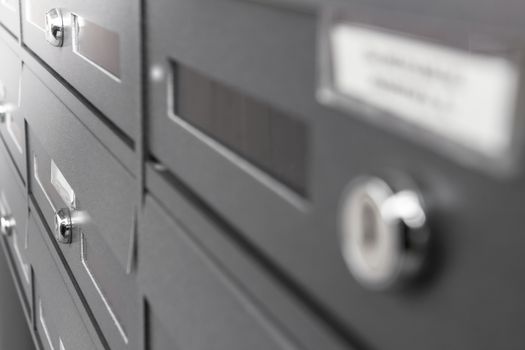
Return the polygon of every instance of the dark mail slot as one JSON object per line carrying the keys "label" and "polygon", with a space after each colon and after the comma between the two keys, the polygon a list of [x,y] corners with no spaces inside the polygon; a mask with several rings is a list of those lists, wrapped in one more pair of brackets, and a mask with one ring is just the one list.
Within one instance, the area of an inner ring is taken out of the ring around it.
{"label": "dark mail slot", "polygon": [[301,195],[306,196],[308,191],[308,153],[309,129],[305,123],[271,106],[246,95],[217,81],[213,80],[194,70],[182,64],[173,63],[173,87],[172,91],[173,113],[178,117],[188,122],[201,131],[235,152]]}
{"label": "dark mail slot", "polygon": [[116,79],[120,79],[120,55],[119,51],[120,45],[120,39],[118,33],[102,27],[77,15],[72,15],[74,25],[73,36],[73,51],[100,69]]}

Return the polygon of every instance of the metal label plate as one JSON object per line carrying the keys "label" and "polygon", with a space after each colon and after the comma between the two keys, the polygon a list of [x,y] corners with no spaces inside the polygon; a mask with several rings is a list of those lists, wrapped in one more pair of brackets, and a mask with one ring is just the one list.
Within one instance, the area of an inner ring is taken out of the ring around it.
{"label": "metal label plate", "polygon": [[53,160],[51,160],[51,173],[50,180],[51,178],[51,183],[58,193],[66,205],[67,204],[70,208],[76,208],[76,198],[74,190],[72,188],[61,172],[58,168]]}

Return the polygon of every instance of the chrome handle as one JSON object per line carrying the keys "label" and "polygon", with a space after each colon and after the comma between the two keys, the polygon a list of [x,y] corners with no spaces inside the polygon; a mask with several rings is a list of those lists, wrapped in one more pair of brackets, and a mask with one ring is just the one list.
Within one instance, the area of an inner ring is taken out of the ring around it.
{"label": "chrome handle", "polygon": [[48,11],[45,15],[45,28],[46,40],[52,45],[60,48],[63,44],[64,34],[64,27],[63,18],[60,10],[55,8]]}
{"label": "chrome handle", "polygon": [[68,244],[72,242],[73,225],[71,217],[71,213],[69,209],[64,208],[59,210],[55,214],[55,236],[56,240],[60,243]]}
{"label": "chrome handle", "polygon": [[3,235],[10,236],[14,230],[14,229],[16,225],[15,219],[10,215],[5,215],[0,217],[0,231]]}
{"label": "chrome handle", "polygon": [[412,190],[394,191],[384,180],[374,177],[365,177],[352,182],[342,207],[341,218],[341,233],[342,251],[345,262],[355,279],[362,285],[369,289],[378,290],[384,290],[404,284],[418,274],[422,269],[425,258],[430,235],[427,226],[427,217],[419,194]]}

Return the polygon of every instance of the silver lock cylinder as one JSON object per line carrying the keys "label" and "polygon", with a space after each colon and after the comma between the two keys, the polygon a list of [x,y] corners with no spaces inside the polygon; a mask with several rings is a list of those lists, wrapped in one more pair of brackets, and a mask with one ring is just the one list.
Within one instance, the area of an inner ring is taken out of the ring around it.
{"label": "silver lock cylinder", "polygon": [[8,117],[8,113],[4,106],[2,105],[0,105],[0,124],[2,124],[6,123]]}
{"label": "silver lock cylinder", "polygon": [[6,89],[3,83],[0,80],[0,102],[4,102],[6,98]]}
{"label": "silver lock cylinder", "polygon": [[386,290],[404,284],[419,273],[423,267],[429,239],[429,232],[427,228],[427,219],[420,196],[416,191],[410,190],[395,191],[382,179],[375,177],[365,177],[352,182],[347,192],[341,208],[341,235],[342,253],[347,266],[354,277],[360,284],[369,289],[376,290]]}
{"label": "silver lock cylinder", "polygon": [[0,217],[0,232],[4,235],[8,236],[12,235],[16,225],[15,219],[10,215],[4,215]]}
{"label": "silver lock cylinder", "polygon": [[12,104],[8,103],[0,103],[0,124],[6,123],[12,112],[15,111],[16,107]]}
{"label": "silver lock cylinder", "polygon": [[55,8],[48,11],[45,15],[45,30],[46,40],[52,45],[58,47],[62,47],[64,38],[64,24],[62,15],[60,9]]}
{"label": "silver lock cylinder", "polygon": [[73,223],[71,217],[71,212],[69,208],[65,208],[58,210],[55,214],[55,221],[54,219],[55,227],[55,236],[56,240],[60,243],[67,244],[71,243],[72,239],[73,231]]}

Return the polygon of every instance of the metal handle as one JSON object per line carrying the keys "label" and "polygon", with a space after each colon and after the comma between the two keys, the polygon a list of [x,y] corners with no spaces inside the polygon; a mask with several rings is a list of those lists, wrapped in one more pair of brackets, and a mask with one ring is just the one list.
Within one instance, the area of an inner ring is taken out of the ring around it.
{"label": "metal handle", "polygon": [[45,28],[46,40],[52,45],[58,47],[63,47],[64,31],[64,27],[63,18],[60,10],[55,8],[48,11],[45,15]]}
{"label": "metal handle", "polygon": [[59,243],[68,244],[72,242],[73,225],[71,217],[71,213],[68,208],[64,208],[59,210],[55,213],[55,238]]}
{"label": "metal handle", "polygon": [[0,217],[0,231],[3,235],[10,236],[14,230],[14,229],[16,225],[15,219],[10,215],[5,215]]}
{"label": "metal handle", "polygon": [[384,180],[374,177],[365,177],[354,181],[351,185],[342,207],[341,234],[343,257],[349,269],[358,282],[367,288],[375,290],[385,290],[405,283],[421,271],[426,254],[429,235],[426,223],[427,219],[421,199],[418,193],[412,190],[394,191]]}

